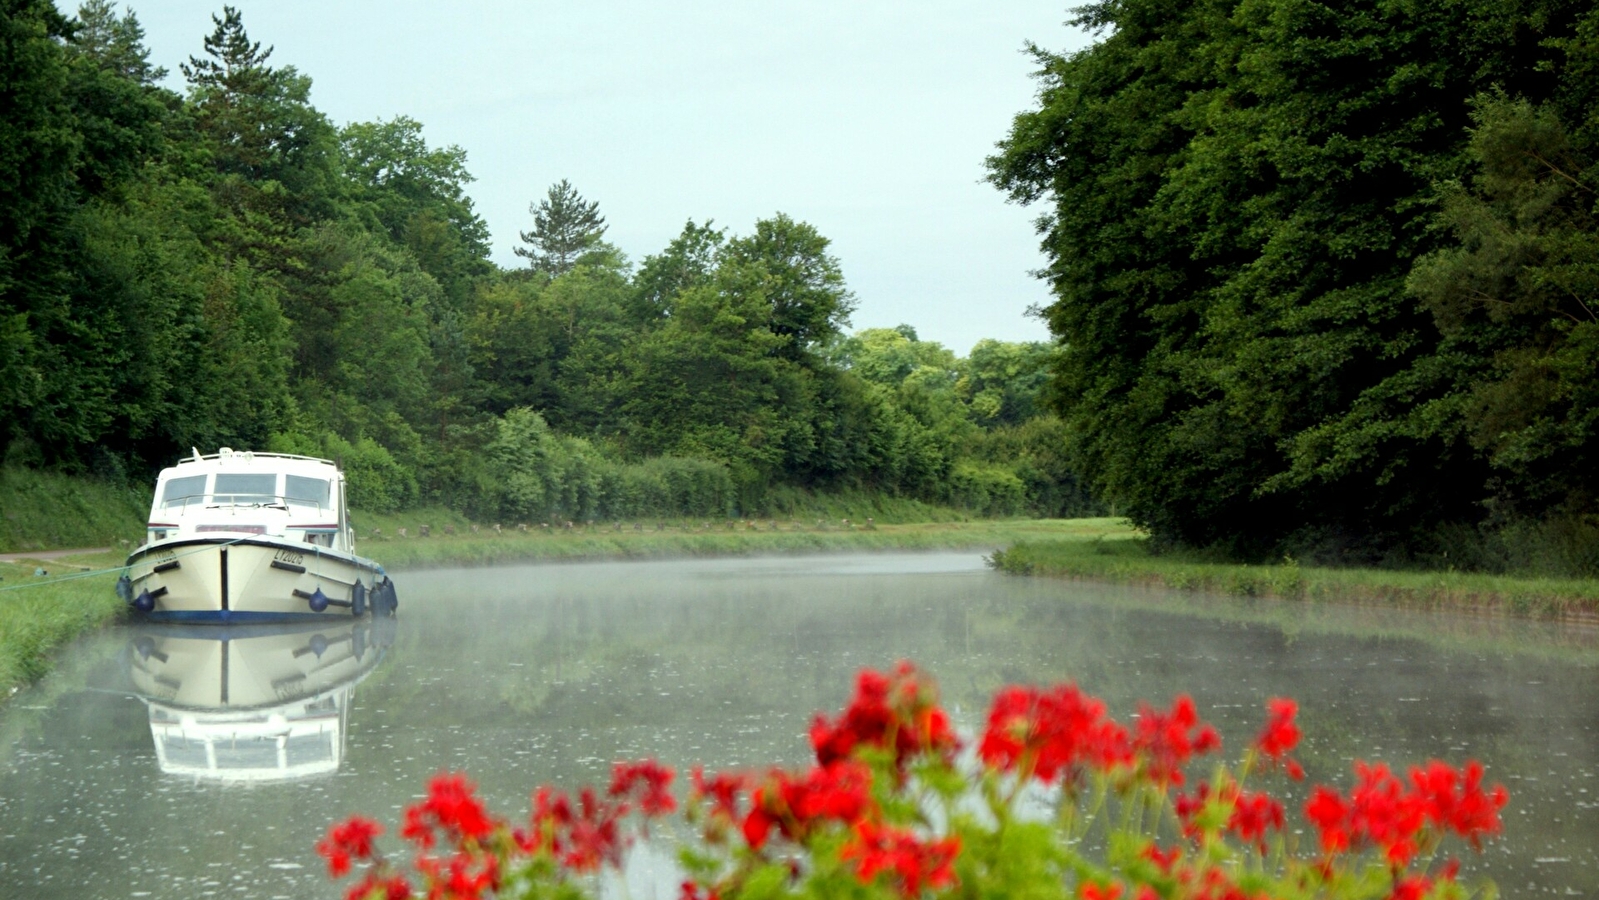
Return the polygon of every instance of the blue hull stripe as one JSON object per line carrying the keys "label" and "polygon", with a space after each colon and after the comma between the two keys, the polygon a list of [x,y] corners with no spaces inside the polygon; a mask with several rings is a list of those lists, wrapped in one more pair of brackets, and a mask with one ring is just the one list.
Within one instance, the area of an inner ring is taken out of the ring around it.
{"label": "blue hull stripe", "polygon": [[244,611],[234,610],[181,610],[177,611],[155,611],[148,613],[134,613],[135,619],[153,622],[171,622],[214,625],[247,624],[281,622],[353,622],[359,620],[347,613],[310,613]]}

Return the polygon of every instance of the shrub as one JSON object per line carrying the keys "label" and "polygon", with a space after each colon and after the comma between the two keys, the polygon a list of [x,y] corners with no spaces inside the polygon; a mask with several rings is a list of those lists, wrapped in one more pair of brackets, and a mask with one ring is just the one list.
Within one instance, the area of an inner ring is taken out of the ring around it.
{"label": "shrub", "polygon": [[950,502],[982,515],[993,516],[1017,515],[1025,508],[1027,501],[1027,487],[1014,472],[999,466],[962,460],[953,467],[949,476],[948,489]]}

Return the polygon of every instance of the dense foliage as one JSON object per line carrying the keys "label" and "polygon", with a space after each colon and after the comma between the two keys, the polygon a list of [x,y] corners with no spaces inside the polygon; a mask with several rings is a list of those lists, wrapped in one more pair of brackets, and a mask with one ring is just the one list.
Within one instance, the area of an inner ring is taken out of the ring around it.
{"label": "dense foliage", "polygon": [[671,244],[636,267],[605,239],[600,207],[563,179],[530,208],[532,227],[521,235],[529,267],[504,271],[489,261],[488,232],[466,192],[471,179],[462,149],[430,147],[412,118],[336,126],[311,104],[311,80],[249,36],[238,10],[225,8],[182,69],[181,94],[150,61],[136,16],[90,0],[69,20],[47,0],[0,0],[0,443],[7,464],[140,479],[190,449],[230,446],[335,457],[350,471],[354,503],[379,512],[427,501],[502,520],[759,513],[777,485],[787,491],[850,488],[956,504],[986,514],[1091,512],[1060,454],[1061,422],[1036,408],[1047,347],[984,342],[965,360],[905,329],[845,335],[854,300],[825,235],[780,213],[739,234],[691,221]]}
{"label": "dense foliage", "polygon": [[1484,784],[1482,764],[1432,761],[1403,778],[1383,763],[1354,762],[1356,783],[1347,793],[1318,784],[1303,807],[1305,828],[1291,826],[1284,801],[1258,784],[1260,774],[1299,781],[1306,774],[1292,754],[1302,737],[1293,699],[1270,699],[1266,723],[1236,766],[1216,765],[1205,780],[1189,781],[1200,760],[1221,750],[1221,739],[1184,694],[1167,711],[1141,703],[1135,725],[1125,726],[1108,715],[1104,702],[1071,684],[1001,688],[967,759],[932,681],[908,662],[887,673],[863,670],[849,705],[834,719],[818,713],[809,731],[816,762],[806,770],[694,772],[681,828],[674,828],[673,770],[652,760],[616,764],[609,789],[582,788],[575,796],[548,784],[535,789],[525,826],[492,814],[463,775],[435,776],[425,797],[406,809],[400,834],[411,846],[412,864],[404,868],[382,851],[382,825],[359,814],[331,827],[317,847],[335,879],[362,868],[346,900],[581,898],[602,895],[593,873],[625,867],[634,818],[657,822],[656,844],[678,844],[681,900],[812,898],[1030,898],[1068,900],[1458,900],[1479,894],[1457,881],[1460,861],[1436,856],[1452,836],[1475,846],[1501,830],[1507,790]]}
{"label": "dense foliage", "polygon": [[1304,0],[1102,0],[1077,9],[1074,23],[1097,33],[1088,49],[1062,55],[1035,48],[1041,86],[1038,108],[1020,114],[990,164],[992,181],[1017,201],[1046,203],[1040,227],[1055,299],[1046,314],[1065,348],[1054,371],[1053,395],[1089,482],[1163,541],[1257,557],[1286,551],[1365,559],[1473,547],[1473,563],[1505,565],[1536,547],[1553,569],[1599,571],[1599,502],[1593,461],[1599,368],[1599,238],[1595,231],[1599,111],[1599,11],[1572,0],[1317,3]]}

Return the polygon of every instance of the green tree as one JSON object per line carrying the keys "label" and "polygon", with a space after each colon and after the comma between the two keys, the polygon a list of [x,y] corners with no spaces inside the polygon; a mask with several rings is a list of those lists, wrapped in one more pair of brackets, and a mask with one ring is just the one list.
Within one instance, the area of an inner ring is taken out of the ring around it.
{"label": "green tree", "polygon": [[111,0],[88,0],[77,8],[77,24],[69,46],[74,51],[92,60],[99,66],[126,80],[137,84],[152,85],[166,77],[167,70],[150,62],[148,49],[144,45],[144,30],[132,9],[128,8],[119,17]]}
{"label": "green tree", "polygon": [[575,266],[583,255],[600,247],[606,227],[604,217],[599,215],[597,201],[586,201],[565,178],[550,187],[545,198],[530,205],[529,212],[535,217],[533,230],[520,233],[520,239],[529,246],[513,248],[516,254],[529,259],[533,269],[554,276],[562,275]]}
{"label": "green tree", "polygon": [[766,283],[764,289],[770,308],[768,329],[783,339],[778,351],[794,360],[805,356],[846,328],[856,300],[847,288],[838,259],[827,252],[831,242],[813,226],[779,213],[774,218],[757,221],[753,234],[728,240],[721,257],[737,265],[761,267]]}
{"label": "green tree", "polygon": [[39,262],[40,250],[51,241],[50,225],[69,203],[73,170],[81,143],[68,98],[68,72],[60,42],[70,31],[69,23],[47,0],[5,0],[0,17],[0,195],[6,199],[0,206],[0,424],[0,437],[11,439],[28,436],[31,418],[47,385],[38,359],[40,322],[65,313],[59,288],[51,284],[53,271]]}
{"label": "green tree", "polygon": [[689,220],[679,235],[660,254],[647,257],[633,281],[635,296],[634,302],[635,314],[641,323],[657,321],[665,315],[675,297],[686,289],[706,284],[713,275],[726,240],[726,229],[715,229],[710,221],[702,225]]}
{"label": "green tree", "polygon": [[465,188],[474,180],[466,166],[466,152],[457,146],[429,149],[418,121],[402,115],[391,120],[347,125],[340,133],[343,167],[353,204],[372,217],[372,226],[409,251],[420,266],[440,283],[451,306],[461,311],[468,307],[476,282],[490,273],[488,227],[475,211]]}
{"label": "green tree", "polygon": [[757,286],[762,278],[741,270],[722,270],[714,283],[684,291],[675,298],[668,323],[629,346],[614,394],[616,430],[621,444],[631,456],[670,455],[709,458],[727,463],[740,485],[764,485],[780,472],[787,453],[786,440],[795,424],[794,409],[783,404],[796,386],[791,373],[773,353],[783,341],[766,327],[770,305]]}
{"label": "green tree", "polygon": [[958,361],[954,353],[938,343],[920,341],[913,327],[903,324],[894,328],[865,329],[829,344],[826,358],[870,382],[899,387],[914,373],[923,368],[934,370],[926,376],[932,381],[946,380],[953,387],[958,377]]}
{"label": "green tree", "polygon": [[1064,56],[1036,49],[1042,86],[1039,108],[1020,114],[990,165],[992,181],[1018,202],[1048,201],[1041,225],[1054,301],[1046,315],[1063,347],[1052,385],[1080,463],[1097,489],[1164,541],[1227,546],[1250,556],[1300,544],[1351,557],[1415,548],[1439,522],[1473,522],[1490,472],[1447,415],[1458,372],[1429,315],[1404,288],[1411,260],[1439,246],[1427,200],[1464,162],[1470,97],[1494,83],[1536,98],[1564,82],[1567,64],[1562,44],[1583,6],[1558,0],[1514,8],[1485,4],[1306,4],[1288,0],[1217,0],[1198,4],[1121,0],[1085,6],[1074,21],[1101,35],[1090,48]]}
{"label": "green tree", "polygon": [[972,419],[985,426],[1003,425],[1014,426],[1033,418],[1040,413],[1042,394],[1048,381],[1050,364],[1054,361],[1054,349],[1047,344],[1039,342],[1013,343],[984,338],[974,346],[967,358],[956,390],[966,402]]}
{"label": "green tree", "polygon": [[255,253],[264,266],[285,260],[281,247],[275,245],[296,228],[332,216],[336,178],[337,132],[309,102],[311,81],[291,67],[274,68],[266,64],[273,50],[249,39],[238,10],[226,5],[220,17],[213,15],[214,31],[204,39],[204,55],[179,66],[188,81],[190,106],[219,178],[215,187],[220,201],[240,218],[242,229],[237,240]]}
{"label": "green tree", "polygon": [[1454,182],[1444,190],[1441,219],[1460,243],[1420,259],[1409,283],[1434,314],[1451,347],[1465,351],[1476,363],[1461,392],[1459,412],[1471,443],[1483,451],[1501,476],[1494,508],[1501,518],[1556,513],[1583,515],[1599,512],[1599,277],[1599,177],[1588,148],[1576,147],[1554,107],[1495,93],[1478,99],[1469,149],[1476,165],[1470,182]]}

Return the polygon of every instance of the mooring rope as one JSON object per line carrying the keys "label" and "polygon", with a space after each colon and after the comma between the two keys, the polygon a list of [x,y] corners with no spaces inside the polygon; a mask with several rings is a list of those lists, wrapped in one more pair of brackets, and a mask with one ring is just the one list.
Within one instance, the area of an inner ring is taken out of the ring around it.
{"label": "mooring rope", "polygon": [[[33,581],[12,585],[0,586],[0,593],[8,592],[27,588],[48,586],[80,579],[127,571],[131,567],[126,563],[117,567],[73,573],[69,575],[57,576],[38,581]],[[177,559],[219,546],[230,546],[251,538],[237,538],[218,544],[212,544],[183,551],[174,551],[173,559]]]}

